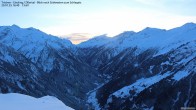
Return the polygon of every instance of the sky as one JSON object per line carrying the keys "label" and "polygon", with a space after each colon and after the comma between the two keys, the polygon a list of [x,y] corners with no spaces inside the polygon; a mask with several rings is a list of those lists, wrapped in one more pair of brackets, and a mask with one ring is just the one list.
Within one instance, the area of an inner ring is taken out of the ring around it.
{"label": "sky", "polygon": [[[147,27],[151,27],[165,29],[169,29],[180,26],[188,22],[192,22],[196,23],[196,12],[195,14],[196,6],[196,0],[74,0],[77,2],[81,2],[81,4],[63,4],[59,5],[55,4],[41,5],[42,4],[31,5],[28,7],[0,7],[0,26],[11,25],[15,24],[23,28],[33,27],[50,34],[70,39],[74,43],[79,43],[88,39],[94,36],[103,34],[107,34],[112,37],[124,31],[139,31]],[[40,1],[70,1],[68,0],[37,0]],[[19,1],[27,1],[25,0],[16,0]],[[9,1],[14,1],[12,0],[6,0]]]}

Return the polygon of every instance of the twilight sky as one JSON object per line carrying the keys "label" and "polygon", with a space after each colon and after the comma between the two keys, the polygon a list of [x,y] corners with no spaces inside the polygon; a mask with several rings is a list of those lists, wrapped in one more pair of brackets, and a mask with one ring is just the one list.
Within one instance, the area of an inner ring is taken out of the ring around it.
{"label": "twilight sky", "polygon": [[[10,25],[15,24],[19,26],[24,28],[29,27],[34,27],[39,29],[49,34],[60,36],[69,36],[69,39],[76,43],[80,42],[96,35],[104,34],[108,34],[109,36],[113,36],[125,31],[131,30],[135,31],[139,31],[147,27],[154,27],[159,28],[168,29],[183,25],[188,22],[192,22],[196,23],[196,12],[195,14],[196,6],[196,0],[75,0],[83,2],[81,3],[83,4],[75,5],[31,5],[28,7],[14,7],[8,8],[4,7],[0,7],[0,25]],[[41,1],[70,1],[68,0],[38,0]],[[22,0],[15,0],[18,1],[24,1]],[[14,1],[12,0],[6,0],[9,1]]]}

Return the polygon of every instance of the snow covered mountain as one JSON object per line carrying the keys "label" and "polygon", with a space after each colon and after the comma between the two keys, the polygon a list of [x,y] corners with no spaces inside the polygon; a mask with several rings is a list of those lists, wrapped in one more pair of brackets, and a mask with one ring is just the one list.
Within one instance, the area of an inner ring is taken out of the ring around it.
{"label": "snow covered mountain", "polygon": [[15,25],[11,26],[0,26],[0,92],[5,93],[15,92],[30,95],[36,97],[40,97],[48,95],[54,96],[70,107],[78,110],[95,109],[112,110],[116,109],[120,110],[139,109],[143,110],[146,109],[163,110],[180,109],[180,107],[196,107],[196,86],[193,85],[196,83],[196,24],[192,23],[187,23],[180,27],[168,30],[152,28],[146,28],[139,32],[128,31],[111,38],[104,35],[98,36],[91,39],[78,45],[74,45],[68,40],[49,35],[33,28],[28,28],[24,29]]}
{"label": "snow covered mountain", "polygon": [[[88,102],[92,104],[92,108],[101,109],[116,109],[120,110],[135,109],[162,109],[166,110],[173,109],[180,109],[180,107],[194,107],[196,106],[195,102],[196,90],[195,86],[193,86],[196,80],[196,37],[196,24],[192,23],[188,23],[180,27],[169,30],[165,30],[152,28],[147,28],[139,32],[126,32],[119,35],[111,39],[106,43],[92,48],[91,46],[87,47],[78,45],[79,48],[86,53],[83,57],[85,61],[94,67],[109,80],[104,84],[104,85],[89,93],[89,97]],[[89,44],[87,40],[85,44]]]}
{"label": "snow covered mountain", "polygon": [[85,103],[85,93],[94,88],[101,80],[98,76],[98,72],[93,68],[86,64],[74,54],[76,50],[76,46],[70,43],[70,41],[46,34],[36,29],[32,28],[23,29],[15,25],[11,26],[6,26],[0,27],[0,43],[1,47],[0,50],[0,81],[1,85],[0,90],[2,93],[13,92],[17,92],[30,95],[35,97],[39,97],[43,96],[48,95],[54,96],[58,98],[68,105],[76,109],[83,107],[83,103]]}
{"label": "snow covered mountain", "polygon": [[73,109],[67,106],[66,106],[59,100],[54,97],[50,96],[47,96],[40,98],[37,99],[30,96],[14,93],[11,93],[7,94],[0,94],[0,102],[1,104],[0,109],[3,110],[73,110]]}
{"label": "snow covered mountain", "polygon": [[105,44],[109,42],[111,39],[112,38],[109,38],[105,33],[104,35],[96,36],[93,38],[85,42],[83,42],[77,45],[82,48],[87,48],[100,47],[100,46]]}
{"label": "snow covered mountain", "polygon": [[[48,49],[52,49],[54,48],[58,51],[73,51],[75,50],[75,46],[68,40],[59,38],[51,35],[47,35],[47,34],[40,31],[36,29],[32,28],[23,29],[15,25],[11,25],[13,26],[6,26],[0,27],[0,34],[1,38],[0,39],[0,43],[1,43],[9,47],[11,47],[15,50],[21,53],[26,57],[29,59],[31,59],[32,62],[41,64],[40,67],[44,69],[44,71],[49,71],[53,68],[50,64],[55,62],[51,59],[50,58],[50,63],[47,65],[43,65],[46,64],[44,61],[47,60],[49,52],[47,52]],[[45,52],[47,54],[42,54]],[[71,52],[67,53],[69,55],[70,53]],[[65,50],[68,49],[70,50]]]}
{"label": "snow covered mountain", "polygon": [[[158,50],[156,54],[158,55],[166,53],[173,49],[174,49],[181,45],[190,41],[194,41],[195,39],[196,32],[195,31],[196,25],[193,23],[187,23],[180,27],[175,28],[170,30],[165,30],[161,29],[151,28],[148,27],[141,31],[136,33],[131,31],[125,32],[112,38],[108,38],[104,37],[104,42],[100,43],[98,42],[101,42],[103,38],[101,37],[94,38],[82,43],[76,46],[82,51],[81,54],[84,53],[83,57],[88,63],[91,62],[91,66],[97,68],[104,63],[108,63],[109,59],[114,57],[118,55],[123,51],[129,50],[131,48],[136,48],[137,54],[143,52],[148,49],[153,49]],[[96,42],[98,43],[93,43]]]}

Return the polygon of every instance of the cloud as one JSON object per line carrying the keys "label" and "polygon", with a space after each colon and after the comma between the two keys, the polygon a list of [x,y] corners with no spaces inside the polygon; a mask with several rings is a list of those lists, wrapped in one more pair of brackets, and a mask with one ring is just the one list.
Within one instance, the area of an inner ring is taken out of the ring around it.
{"label": "cloud", "polygon": [[66,38],[70,40],[72,40],[70,41],[74,44],[79,44],[79,43],[87,40],[91,38],[92,36],[93,38],[93,35],[86,33],[73,33],[68,35],[62,36],[60,36]]}

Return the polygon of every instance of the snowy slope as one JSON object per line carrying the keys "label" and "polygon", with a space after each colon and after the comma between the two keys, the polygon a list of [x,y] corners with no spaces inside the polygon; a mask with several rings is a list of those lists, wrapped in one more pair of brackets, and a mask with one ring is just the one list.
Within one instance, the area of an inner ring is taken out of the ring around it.
{"label": "snowy slope", "polygon": [[75,48],[69,40],[59,38],[55,36],[49,35],[37,29],[33,28],[21,28],[15,25],[11,25],[13,26],[4,26],[0,27],[0,43],[4,44],[13,48],[18,51],[23,53],[26,57],[32,59],[33,63],[37,61],[42,50],[46,47],[50,47],[60,50],[68,48],[71,50]]}
{"label": "snowy slope", "polygon": [[[12,42],[15,40],[19,42],[13,46],[17,49],[19,49],[19,47],[23,45],[23,43],[29,44],[28,43],[36,45],[36,44],[40,44],[51,43],[53,42],[54,44],[50,46],[57,48],[61,48],[61,46],[68,47],[69,47],[73,46],[71,42],[70,41],[66,39],[62,39],[52,35],[47,34],[37,29],[33,28],[21,28],[16,25],[11,25],[13,26],[1,26],[0,29],[1,40],[4,40],[0,42],[9,43],[6,45],[11,45],[11,41]],[[58,44],[55,44],[56,43]],[[29,48],[30,50],[30,47]]]}
{"label": "snowy slope", "polygon": [[[105,73],[111,73],[115,72],[116,77],[112,77],[109,82],[105,84],[101,87],[96,90],[89,95],[89,101],[95,108],[99,110],[99,108],[104,109],[118,109],[123,110],[130,109],[145,109],[154,108],[155,110],[160,107],[162,108],[169,109],[176,107],[175,110],[183,106],[191,106],[191,102],[196,102],[194,98],[196,93],[196,89],[194,85],[195,81],[196,73],[196,41],[192,41],[192,42],[184,44],[180,46],[173,51],[171,51],[166,54],[154,57],[149,54],[145,54],[148,59],[145,59],[145,55],[132,56],[129,54],[122,59],[121,58],[113,60],[113,62],[106,67],[110,69]],[[180,93],[182,95],[178,95],[176,99],[175,96]],[[139,56],[142,56],[143,60],[140,59]],[[158,101],[161,101],[162,103],[157,104]],[[133,61],[135,60],[135,56],[137,64]],[[174,103],[170,102],[174,100]],[[128,59],[131,57],[133,59]],[[194,103],[192,104],[194,107]]]}
{"label": "snowy slope", "polygon": [[38,67],[43,69],[43,71],[49,72],[53,70],[51,69],[55,69],[55,64],[56,60],[55,56],[57,56],[57,55],[65,59],[70,60],[66,57],[68,56],[72,56],[74,57],[73,53],[76,51],[76,46],[72,44],[69,40],[60,38],[55,36],[49,35],[37,29],[33,28],[21,28],[15,25],[11,25],[13,26],[4,26],[0,27],[0,43],[14,49],[16,51],[23,55],[34,63],[36,63]]}
{"label": "snowy slope", "polygon": [[[114,49],[119,53],[128,48],[135,47],[139,48],[142,52],[143,51],[150,48],[156,48],[160,50],[159,54],[163,54],[175,48],[184,43],[191,41],[196,40],[196,24],[192,23],[187,23],[180,27],[175,28],[170,30],[159,29],[155,28],[150,28],[148,27],[141,31],[136,33],[134,32],[125,32],[118,35],[113,38],[109,39],[111,40],[102,41],[103,40],[102,36],[101,38],[97,37],[93,39],[91,39],[78,45],[78,47],[82,48],[93,47],[96,45],[98,47],[104,46],[105,48],[110,49]],[[108,38],[106,38],[103,39],[107,39]],[[99,41],[99,42],[95,42],[98,41]],[[100,43],[101,40],[102,42]]]}
{"label": "snowy slope", "polygon": [[89,48],[98,47],[103,45],[109,42],[110,40],[111,42],[111,38],[109,37],[105,34],[104,35],[96,36],[89,40],[81,43],[77,45],[78,47],[83,48]]}
{"label": "snowy slope", "polygon": [[86,106],[80,103],[84,103],[85,93],[94,88],[99,81],[98,72],[87,64],[83,62],[74,54],[77,47],[68,40],[59,38],[55,36],[49,35],[36,29],[32,28],[21,28],[15,25],[11,26],[4,26],[0,27],[0,86],[0,92],[5,93],[14,92],[27,94],[32,96],[37,97],[48,95],[55,96],[63,102],[75,109]]}
{"label": "snowy slope", "polygon": [[[134,32],[130,31],[124,32],[112,38],[110,38],[105,35],[98,36],[91,39],[78,45],[73,45],[70,41],[46,34],[34,28],[28,28],[24,29],[15,25],[11,26],[6,26],[0,27],[0,92],[4,93],[13,92],[23,93],[37,97],[48,95],[55,96],[64,103],[75,109],[87,108],[85,107],[88,106],[97,109],[120,109],[118,110],[142,108],[144,109],[151,108],[158,109],[164,107],[163,109],[167,109],[171,108],[178,109],[183,106],[195,106],[196,94],[196,86],[192,86],[196,83],[196,70],[195,66],[196,54],[196,24],[192,23],[188,23],[184,25],[170,30],[157,29],[148,27],[139,32]],[[92,92],[88,92],[100,84],[100,82],[104,84]]]}
{"label": "snowy slope", "polygon": [[[102,74],[110,76],[109,81],[105,84],[90,94],[88,102],[96,109],[116,109],[120,110],[139,109],[151,109],[155,110],[160,109],[166,110],[171,109],[179,109],[183,106],[190,106],[195,107],[196,97],[196,86],[194,86],[196,74],[196,62],[195,64],[196,56],[196,24],[192,23],[187,23],[187,24],[170,30],[166,30],[153,28],[146,28],[140,32],[134,33],[123,33],[113,38],[108,42],[95,48],[84,48],[83,51],[87,50],[86,61],[88,62],[97,61],[96,63],[101,66],[97,66],[98,70],[102,72]],[[108,54],[113,57],[107,57]],[[116,53],[116,55],[112,54]],[[109,60],[106,58],[110,58]]]}
{"label": "snowy slope", "polygon": [[196,40],[196,24],[192,23],[187,23],[177,28],[176,28],[168,30],[153,28],[148,27],[138,32],[134,32],[130,31],[124,32],[116,36],[109,38],[105,36],[103,37],[96,37],[80,44],[76,46],[79,47],[79,56],[90,65],[95,68],[101,68],[109,63],[111,59],[118,56],[119,57],[124,57],[119,54],[128,50],[135,49],[135,55],[138,55],[150,49],[157,51],[153,53],[155,57],[156,56],[164,54],[170,51],[175,49],[181,45],[189,42],[192,41]]}
{"label": "snowy slope", "polygon": [[30,96],[14,93],[10,93],[8,94],[0,94],[0,109],[3,110],[73,110],[73,109],[65,105],[59,100],[56,98],[51,96],[47,96],[40,98],[35,98]]}

